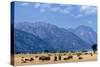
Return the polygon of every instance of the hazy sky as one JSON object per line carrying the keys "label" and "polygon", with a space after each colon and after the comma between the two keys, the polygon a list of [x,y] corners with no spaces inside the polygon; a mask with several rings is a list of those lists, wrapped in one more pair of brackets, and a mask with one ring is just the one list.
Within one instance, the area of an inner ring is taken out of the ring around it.
{"label": "hazy sky", "polygon": [[87,6],[81,5],[75,5],[59,4],[54,4],[42,3],[38,3],[22,2],[15,2],[15,22],[39,22],[37,21],[42,22],[48,22],[48,23],[56,25],[60,27],[68,28],[72,27],[73,28],[78,27],[80,25],[84,25],[88,26],[92,28],[96,31],[97,21],[97,10],[96,6],[92,6],[86,5]]}

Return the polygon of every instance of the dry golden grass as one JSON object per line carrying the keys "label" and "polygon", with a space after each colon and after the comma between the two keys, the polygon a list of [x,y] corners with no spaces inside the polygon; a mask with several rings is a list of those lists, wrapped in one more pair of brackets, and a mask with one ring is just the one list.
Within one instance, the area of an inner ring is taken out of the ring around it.
{"label": "dry golden grass", "polygon": [[[89,55],[91,54],[84,55],[86,54],[83,54],[79,56],[77,56],[77,53],[72,54],[74,55],[69,54],[72,56],[74,57],[71,59],[65,60],[63,59],[67,57],[70,55],[67,53],[43,53],[41,54],[15,54],[14,57],[14,65],[23,65],[36,64],[47,64],[56,63],[60,63],[64,62],[62,63],[67,62],[76,62],[89,61],[93,61],[97,60],[97,54],[93,54],[93,56]],[[42,56],[50,56],[50,60],[49,61],[45,60],[47,61],[38,60],[40,59],[38,58]],[[24,63],[21,61],[25,59],[30,59],[31,57],[35,59],[32,61],[28,61]],[[54,58],[55,56],[59,57],[57,56],[61,55],[61,59],[60,61],[58,57],[56,62],[55,60],[54,62]],[[79,57],[82,57],[82,59],[79,59]],[[24,59],[21,58],[24,57]],[[37,55],[38,57],[36,57]]]}

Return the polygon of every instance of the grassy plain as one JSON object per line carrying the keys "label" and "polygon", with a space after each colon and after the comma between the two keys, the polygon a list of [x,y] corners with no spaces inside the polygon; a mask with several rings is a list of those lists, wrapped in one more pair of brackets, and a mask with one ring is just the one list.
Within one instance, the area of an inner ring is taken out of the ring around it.
{"label": "grassy plain", "polygon": [[[14,54],[13,57],[14,55],[13,59],[14,65],[20,66],[18,65],[24,65],[37,64],[52,64],[50,63],[54,64],[52,63],[58,63],[71,62],[78,62],[89,61],[93,61],[97,60],[97,54],[92,54],[92,55],[89,53],[86,54],[82,53],[78,54],[80,53],[42,53],[38,54]],[[45,60],[43,61],[39,59],[41,56],[50,57],[50,60]],[[70,56],[72,56],[72,58],[66,59],[67,58]],[[55,61],[55,55],[57,57]],[[29,60],[32,58],[34,60]],[[60,60],[59,57],[59,56],[61,56]],[[23,62],[24,61],[26,62]]]}

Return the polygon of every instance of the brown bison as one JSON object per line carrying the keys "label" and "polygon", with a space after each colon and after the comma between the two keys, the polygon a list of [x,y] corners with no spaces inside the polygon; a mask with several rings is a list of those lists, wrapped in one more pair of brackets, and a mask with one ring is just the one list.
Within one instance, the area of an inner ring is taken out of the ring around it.
{"label": "brown bison", "polygon": [[67,56],[69,57],[62,59],[65,60],[73,59],[73,56],[69,55],[71,56]]}
{"label": "brown bison", "polygon": [[25,63],[34,61],[34,57],[33,59],[32,57],[28,59],[23,57],[22,57],[21,61],[23,62],[21,63]]}
{"label": "brown bison", "polygon": [[83,59],[83,57],[78,57],[79,60]]}
{"label": "brown bison", "polygon": [[50,57],[46,56],[42,56],[38,58],[40,59],[39,60],[45,61],[49,61],[50,59]]}

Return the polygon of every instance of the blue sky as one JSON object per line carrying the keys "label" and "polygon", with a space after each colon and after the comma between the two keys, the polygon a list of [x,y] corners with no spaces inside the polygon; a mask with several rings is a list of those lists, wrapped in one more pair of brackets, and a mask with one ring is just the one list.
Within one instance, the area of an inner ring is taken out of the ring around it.
{"label": "blue sky", "polygon": [[97,10],[96,6],[82,5],[73,5],[69,4],[71,5],[65,4],[57,4],[43,3],[39,3],[23,2],[15,2],[15,21],[16,23],[21,22],[45,22],[56,25],[60,27],[67,28],[65,29],[70,28],[75,28],[79,26],[80,25],[85,25],[90,27],[94,29],[94,31],[97,31]]}

